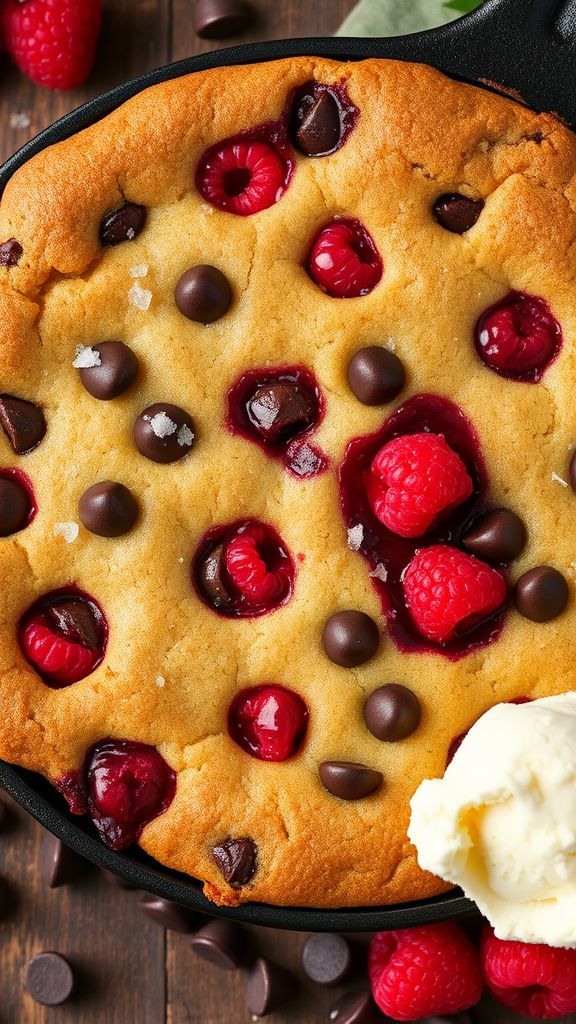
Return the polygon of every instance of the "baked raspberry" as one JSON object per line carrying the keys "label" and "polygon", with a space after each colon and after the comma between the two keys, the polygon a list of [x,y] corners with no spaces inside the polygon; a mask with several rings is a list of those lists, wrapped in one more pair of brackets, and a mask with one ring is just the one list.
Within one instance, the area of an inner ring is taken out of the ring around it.
{"label": "baked raspberry", "polygon": [[101,0],[85,0],[80,4],[75,0],[5,0],[0,6],[2,33],[4,45],[22,72],[38,84],[50,89],[69,90],[82,85],[90,74],[94,60],[102,19]]}
{"label": "baked raspberry", "polygon": [[85,773],[88,796],[88,810],[101,837],[110,847],[117,850],[125,848],[138,840],[145,825],[167,809],[174,797],[176,786],[176,775],[154,747],[136,742],[110,739],[102,741],[93,747],[87,759]]}
{"label": "baked raspberry", "polygon": [[506,581],[499,572],[476,558],[447,545],[434,545],[417,553],[408,566],[404,575],[403,586],[407,607],[417,627],[424,636],[438,643],[444,643],[457,635],[462,635],[487,618],[504,604],[507,591]]}
{"label": "baked raspberry", "polygon": [[324,226],[314,241],[307,260],[307,270],[313,281],[330,296],[336,298],[352,298],[366,295],[372,291],[383,277],[383,262],[372,238],[368,231],[360,221],[353,219],[338,218]]}
{"label": "baked raspberry", "polygon": [[543,944],[529,944],[517,941],[506,941],[497,939],[491,927],[486,927],[482,935],[480,953],[486,983],[496,999],[517,1012],[537,1019],[553,1019],[576,1012],[576,950],[549,947]]}
{"label": "baked raspberry", "polygon": [[481,997],[483,982],[478,953],[461,928],[454,921],[437,924],[376,934],[371,941],[368,968],[373,996],[380,1009],[395,1021],[410,1021],[434,1015],[455,1014],[476,1004]]}
{"label": "baked raspberry", "polygon": [[512,379],[534,383],[540,379],[545,369],[558,354],[562,344],[562,330],[546,302],[541,298],[517,292],[512,292],[502,300],[484,312],[476,325],[475,342],[480,358],[500,375]]}
{"label": "baked raspberry", "polygon": [[393,532],[403,537],[419,537],[428,531],[441,516],[464,502],[473,492],[473,483],[461,458],[450,447],[442,435],[420,433],[398,437],[382,447],[375,457],[365,481],[369,502],[377,518]]}
{"label": "baked raspberry", "polygon": [[244,751],[261,760],[279,762],[288,759],[300,748],[305,736],[308,720],[308,710],[302,698],[292,691],[277,685],[265,685],[240,692],[229,707],[228,726],[231,737]]}
{"label": "baked raspberry", "polygon": [[61,688],[76,683],[94,671],[103,660],[107,641],[107,625],[101,610],[94,600],[78,591],[71,589],[56,591],[46,595],[32,606],[22,619],[19,632],[20,644],[27,659],[40,674],[46,684],[54,688]]}
{"label": "baked raspberry", "polygon": [[196,173],[196,186],[203,198],[218,209],[242,216],[253,215],[274,205],[284,194],[292,175],[293,165],[270,141],[242,137],[220,143],[208,150],[201,160]]}
{"label": "baked raspberry", "polygon": [[257,526],[230,540],[226,549],[226,568],[235,587],[249,602],[267,604],[276,600],[281,594],[283,587],[283,578],[268,568],[263,551],[267,538]]}

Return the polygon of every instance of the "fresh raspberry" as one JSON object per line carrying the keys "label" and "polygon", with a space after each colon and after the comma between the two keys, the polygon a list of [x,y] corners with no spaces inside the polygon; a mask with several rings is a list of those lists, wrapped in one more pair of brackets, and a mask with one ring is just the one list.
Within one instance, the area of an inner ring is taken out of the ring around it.
{"label": "fresh raspberry", "polygon": [[386,444],[375,456],[365,480],[367,495],[374,514],[391,531],[405,538],[418,537],[427,532],[440,517],[466,500],[473,492],[472,481],[459,455],[450,448],[443,435],[419,433],[398,437]]}
{"label": "fresh raspberry", "polygon": [[292,170],[276,149],[269,143],[248,139],[225,142],[212,148],[204,155],[197,170],[196,181],[198,190],[205,200],[219,209],[243,216],[253,215],[274,205],[282,196],[288,184]]}
{"label": "fresh raspberry", "polygon": [[419,631],[430,640],[441,643],[466,632],[485,619],[503,604],[507,589],[505,580],[499,572],[476,558],[449,546],[435,545],[417,552],[404,572],[403,585],[406,604]]}
{"label": "fresh raspberry", "polygon": [[576,949],[553,948],[542,944],[529,944],[517,941],[506,941],[496,938],[492,929],[486,926],[482,936],[480,954],[486,982],[491,992],[497,1000],[516,1011],[532,1018],[551,1019],[576,1012]]}
{"label": "fresh raspberry", "polygon": [[228,718],[229,730],[232,737],[244,750],[260,760],[281,762],[293,755],[300,746],[306,732],[308,713],[306,706],[299,695],[281,686],[270,685],[253,688],[240,693],[231,704]]}
{"label": "fresh raspberry", "polygon": [[21,644],[27,658],[38,671],[56,687],[63,687],[79,681],[91,673],[102,659],[102,651],[92,650],[80,644],[69,640],[57,634],[45,614],[37,614],[25,626],[21,635]]}
{"label": "fresh raspberry", "polygon": [[380,1009],[394,1020],[411,1021],[433,1015],[455,1014],[476,1004],[481,997],[483,985],[480,963],[477,952],[460,927],[454,921],[438,924],[375,934],[371,942],[368,968],[373,996]]}
{"label": "fresh raspberry", "polygon": [[544,369],[557,355],[562,343],[561,329],[544,299],[512,291],[508,296],[482,314],[476,326],[476,348],[482,360],[502,376],[535,382],[540,379]]}
{"label": "fresh raspberry", "polygon": [[365,295],[372,291],[381,279],[383,272],[383,262],[372,238],[363,224],[353,219],[337,219],[327,224],[320,232],[314,242],[307,261],[308,272],[316,284],[332,298],[351,298]]}
{"label": "fresh raspberry", "polygon": [[4,0],[1,10],[1,23],[4,45],[22,72],[37,84],[50,89],[67,90],[77,88],[85,82],[91,71],[102,21],[101,0]]}
{"label": "fresh raspberry", "polygon": [[265,558],[266,534],[257,526],[251,526],[230,540],[226,548],[226,569],[235,586],[248,601],[257,604],[269,604],[275,602],[283,592],[285,584],[281,574],[269,570]]}

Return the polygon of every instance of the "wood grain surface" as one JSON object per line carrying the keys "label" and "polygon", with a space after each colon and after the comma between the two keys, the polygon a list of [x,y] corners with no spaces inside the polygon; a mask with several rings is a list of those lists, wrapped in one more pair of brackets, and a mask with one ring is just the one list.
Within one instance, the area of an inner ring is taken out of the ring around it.
{"label": "wood grain surface", "polygon": [[[0,837],[0,873],[10,881],[12,900],[8,915],[0,922],[0,1024],[250,1024],[250,1016],[243,1003],[243,972],[223,972],[193,957],[187,936],[166,932],[146,918],[137,906],[137,894],[117,888],[86,864],[85,876],[77,883],[51,891],[40,881],[39,864],[42,830],[21,811],[12,806],[8,825]],[[52,94],[36,88],[11,67],[4,54],[0,54],[0,163],[52,121],[91,97],[149,69],[213,47],[195,36],[192,25],[192,0],[105,0],[105,23],[96,68],[87,87],[70,94]],[[258,21],[242,40],[332,34],[355,0],[258,0]],[[294,971],[298,978],[298,995],[288,1008],[267,1018],[270,1024],[314,1024],[328,1020],[329,1009],[343,989],[323,990],[306,983],[299,964],[305,936],[250,928],[257,949]],[[34,1003],[23,989],[23,971],[29,957],[43,950],[57,950],[69,958],[79,977],[78,991],[64,1007],[45,1009]],[[479,1024],[506,1024],[523,1019],[486,1000],[475,1015]],[[360,973],[347,987],[363,987],[365,980]],[[366,939],[357,939],[360,960]],[[576,1023],[576,1014],[561,1021]]]}

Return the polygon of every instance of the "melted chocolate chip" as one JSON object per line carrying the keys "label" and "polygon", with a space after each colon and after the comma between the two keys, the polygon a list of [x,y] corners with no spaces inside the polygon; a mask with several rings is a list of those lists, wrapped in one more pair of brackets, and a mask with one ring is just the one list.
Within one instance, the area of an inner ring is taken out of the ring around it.
{"label": "melted chocolate chip", "polygon": [[218,919],[210,922],[196,933],[191,942],[191,948],[200,957],[226,970],[235,970],[243,963],[246,945],[246,934],[239,924],[223,919]]}
{"label": "melted chocolate chip", "polygon": [[[329,1012],[328,1020],[333,1024],[382,1024],[383,1020],[369,992],[350,992],[341,997]],[[426,1024],[432,1024],[429,1020]]]}
{"label": "melted chocolate chip", "polygon": [[325,88],[303,112],[302,120],[296,131],[295,138],[297,147],[304,155],[314,157],[324,156],[334,152],[340,144],[342,133],[342,125],[339,105],[336,98]]}
{"label": "melted chocolate chip", "polygon": [[180,278],[175,289],[175,301],[180,312],[190,320],[204,324],[209,324],[223,317],[228,311],[232,302],[232,289],[226,277],[218,268],[208,265],[198,265],[186,271]]}
{"label": "melted chocolate chip", "polygon": [[351,970],[352,960],[351,946],[344,936],[338,934],[318,933],[309,937],[304,946],[302,954],[302,965],[305,972],[310,979],[318,984],[329,986],[338,984],[345,979]]}
{"label": "melted chocolate chip", "polygon": [[484,207],[484,200],[480,199],[476,200],[458,193],[448,193],[440,196],[433,205],[433,215],[436,221],[444,228],[453,233],[462,234],[471,229],[476,223]]}
{"label": "melted chocolate chip", "polygon": [[520,614],[532,621],[541,623],[550,621],[558,617],[565,609],[569,599],[569,590],[567,582],[563,575],[557,570],[546,565],[533,568],[522,575],[518,580],[514,589],[514,603]]}
{"label": "melted chocolate chip", "polygon": [[135,421],[133,433],[136,446],[143,456],[154,462],[168,464],[179,460],[189,453],[194,440],[194,428],[192,419],[183,409],[169,403],[157,403],[144,409]]}
{"label": "melted chocolate chip", "polygon": [[246,410],[250,422],[262,439],[271,444],[282,444],[291,440],[298,434],[310,427],[316,420],[318,403],[315,395],[296,381],[285,379],[258,387],[247,403]]}
{"label": "melted chocolate chip", "polygon": [[138,503],[129,489],[122,484],[117,482],[107,480],[95,484],[88,488],[81,497],[79,503],[79,517],[84,526],[92,533],[107,538],[118,537],[130,531],[138,518],[139,510]]}
{"label": "melted chocolate chip", "polygon": [[87,601],[80,599],[70,598],[46,606],[45,613],[55,631],[61,636],[90,650],[94,651],[98,650],[101,644],[101,627]]}
{"label": "melted chocolate chip", "polygon": [[393,742],[401,740],[413,734],[419,726],[421,718],[421,709],[419,700],[412,690],[400,684],[390,683],[379,688],[371,694],[365,705],[364,712],[365,721],[369,730],[376,738],[388,742]]}
{"label": "melted chocolate chip", "polygon": [[38,954],[26,964],[24,983],[27,991],[37,1003],[48,1006],[62,1005],[71,995],[74,987],[74,975],[71,967],[67,960],[59,954],[54,952],[46,952]]}
{"label": "melted chocolate chip", "polygon": [[380,346],[367,346],[355,353],[348,366],[348,383],[352,392],[359,401],[368,406],[380,405],[392,401],[403,390],[405,383],[405,372],[402,362],[394,353]]}
{"label": "melted chocolate chip", "polygon": [[232,600],[225,581],[225,544],[221,543],[206,555],[197,568],[197,581],[204,595],[215,608],[226,607]]}
{"label": "melted chocolate chip", "polygon": [[43,883],[50,888],[56,888],[76,881],[85,875],[89,867],[86,861],[58,838],[47,832],[43,834],[40,858],[40,870]]}
{"label": "melted chocolate chip", "polygon": [[101,222],[100,231],[101,244],[114,246],[135,238],[140,234],[145,225],[147,213],[146,207],[128,202],[121,207],[106,214]]}
{"label": "melted chocolate chip", "polygon": [[343,800],[356,800],[361,799],[375,792],[382,785],[383,775],[379,771],[373,770],[361,764],[336,761],[328,761],[321,764],[319,768],[320,779],[327,791]]}
{"label": "melted chocolate chip", "polygon": [[257,867],[257,848],[253,840],[249,838],[230,838],[212,849],[213,858],[227,883],[234,886],[244,886],[252,879]]}
{"label": "melted chocolate chip", "polygon": [[249,1011],[257,1017],[263,1017],[278,1010],[293,996],[296,986],[296,980],[288,971],[269,960],[259,957],[255,962],[247,977],[245,989],[246,1001]]}
{"label": "melted chocolate chip", "polygon": [[331,661],[341,666],[349,668],[358,666],[364,663],[374,656],[378,649],[380,641],[380,633],[377,625],[367,614],[354,610],[344,610],[333,615],[325,624],[322,637],[324,649]]}
{"label": "melted chocolate chip", "polygon": [[81,368],[79,372],[81,381],[86,390],[95,398],[99,400],[110,400],[125,392],[132,384],[137,376],[138,368],[138,359],[132,350],[122,342],[114,341],[107,341],[92,347],[93,351],[100,356],[100,365]]}
{"label": "melted chocolate chip", "polygon": [[22,530],[29,522],[31,510],[31,503],[28,491],[16,478],[8,477],[0,477],[0,536],[5,537]]}
{"label": "melted chocolate chip", "polygon": [[146,916],[165,929],[184,934],[190,934],[198,928],[201,918],[188,909],[161,897],[150,894],[146,894],[139,902],[139,906]]}
{"label": "melted chocolate chip", "polygon": [[11,268],[18,264],[23,254],[23,247],[14,237],[0,244],[0,267]]}
{"label": "melted chocolate chip", "polygon": [[16,454],[22,455],[30,451],[38,445],[46,433],[46,423],[42,410],[34,403],[8,395],[0,395],[0,423]]}
{"label": "melted chocolate chip", "polygon": [[463,537],[463,544],[473,555],[491,562],[510,562],[519,556],[526,543],[526,530],[523,522],[515,513],[507,509],[497,509],[483,514],[474,521]]}
{"label": "melted chocolate chip", "polygon": [[203,38],[216,39],[227,38],[241,33],[246,29],[252,18],[252,13],[248,5],[241,0],[196,0],[194,16],[194,27],[196,34]]}

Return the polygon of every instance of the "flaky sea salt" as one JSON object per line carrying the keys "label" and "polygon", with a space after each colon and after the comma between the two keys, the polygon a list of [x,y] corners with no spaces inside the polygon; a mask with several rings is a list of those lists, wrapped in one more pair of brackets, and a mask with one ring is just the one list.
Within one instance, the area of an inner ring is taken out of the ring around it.
{"label": "flaky sea salt", "polygon": [[136,236],[136,233],[134,229],[134,228],[129,227],[127,231],[126,235],[129,240],[133,240]]}
{"label": "flaky sea salt", "polygon": [[396,345],[395,341],[392,337],[388,337],[385,346],[386,347],[388,351],[395,352],[396,350]]}
{"label": "flaky sea salt", "polygon": [[184,561],[184,559],[183,557],[179,557],[178,560],[178,561],[181,565]]}
{"label": "flaky sea salt", "polygon": [[149,269],[148,265],[144,263],[130,267],[130,273],[132,277],[137,279],[146,277],[148,273]]}
{"label": "flaky sea salt", "polygon": [[193,442],[194,438],[194,434],[192,430],[185,424],[179,428],[177,436],[177,441],[180,447],[191,446]]}
{"label": "flaky sea salt", "polygon": [[369,574],[370,577],[378,579],[382,582],[386,582],[388,577],[388,573],[385,567],[382,563],[378,563],[374,569]]}
{"label": "flaky sea salt", "polygon": [[150,420],[150,425],[155,435],[161,439],[173,435],[178,428],[176,423],[163,411],[155,414]]}
{"label": "flaky sea salt", "polygon": [[69,544],[73,543],[77,538],[79,534],[79,525],[75,522],[62,522],[54,524],[53,532],[55,536],[60,536]]}
{"label": "flaky sea salt", "polygon": [[489,343],[490,338],[488,330],[484,329],[480,334],[480,343],[482,347],[486,347]]}
{"label": "flaky sea salt", "polygon": [[73,367],[79,369],[96,367],[101,365],[101,358],[99,353],[92,348],[81,345],[76,346],[76,353],[75,358],[72,364]]}
{"label": "flaky sea salt", "polygon": [[15,112],[10,115],[10,128],[17,130],[24,130],[29,128],[31,124],[31,117],[26,113],[21,113]]}
{"label": "flaky sea salt", "polygon": [[560,484],[563,488],[568,488],[568,482],[554,472],[552,472],[551,477],[552,481]]}
{"label": "flaky sea salt", "polygon": [[347,534],[347,539],[348,547],[353,551],[358,551],[362,545],[364,532],[361,523],[348,529]]}
{"label": "flaky sea salt", "polygon": [[155,681],[156,685],[160,688],[163,688],[165,684],[166,680],[165,679],[162,675],[158,675]]}
{"label": "flaky sea salt", "polygon": [[128,296],[130,303],[139,310],[146,311],[149,309],[152,299],[152,292],[144,288],[136,281],[129,291]]}

